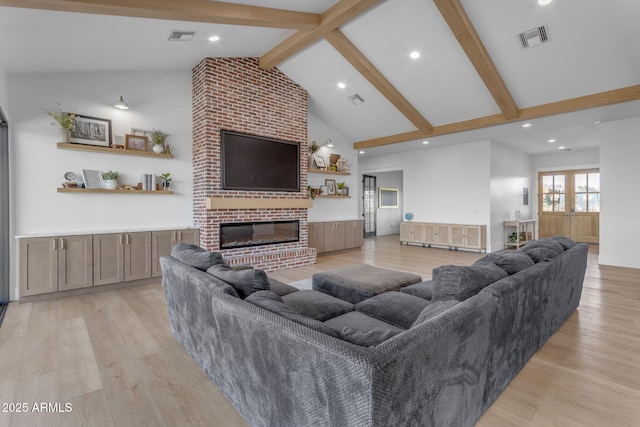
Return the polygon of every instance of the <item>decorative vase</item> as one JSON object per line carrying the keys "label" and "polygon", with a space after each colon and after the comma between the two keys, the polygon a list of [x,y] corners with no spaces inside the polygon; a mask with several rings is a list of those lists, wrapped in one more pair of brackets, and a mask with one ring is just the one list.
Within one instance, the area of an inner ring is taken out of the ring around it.
{"label": "decorative vase", "polygon": [[104,182],[107,189],[113,190],[118,189],[118,184],[117,180],[105,180]]}
{"label": "decorative vase", "polygon": [[65,143],[69,143],[70,141],[70,134],[71,134],[70,130],[61,127],[60,130],[60,142]]}
{"label": "decorative vase", "polygon": [[153,152],[157,153],[159,154],[164,152],[165,150],[163,145],[159,144],[154,144],[153,149],[152,147]]}
{"label": "decorative vase", "polygon": [[522,219],[521,218],[521,214],[520,210],[516,210],[515,212],[515,216],[516,220]]}

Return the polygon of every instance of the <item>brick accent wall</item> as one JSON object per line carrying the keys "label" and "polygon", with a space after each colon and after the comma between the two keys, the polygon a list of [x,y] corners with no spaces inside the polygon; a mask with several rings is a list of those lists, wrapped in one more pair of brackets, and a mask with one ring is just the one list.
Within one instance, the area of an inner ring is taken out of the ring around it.
{"label": "brick accent wall", "polygon": [[[268,271],[312,264],[316,262],[316,250],[308,247],[308,214],[306,209],[256,209],[246,210],[226,209],[206,210],[206,199],[210,197],[304,199],[308,197],[307,190],[308,93],[277,69],[264,70],[259,67],[257,58],[206,58],[194,68],[192,73],[193,123],[193,150],[194,222],[200,225],[200,245],[209,250],[219,250],[219,223],[282,220],[300,220],[300,242],[245,248],[222,250],[222,254],[233,264],[246,263]],[[287,192],[228,191],[221,188],[220,129],[297,142],[301,142],[301,192]]]}

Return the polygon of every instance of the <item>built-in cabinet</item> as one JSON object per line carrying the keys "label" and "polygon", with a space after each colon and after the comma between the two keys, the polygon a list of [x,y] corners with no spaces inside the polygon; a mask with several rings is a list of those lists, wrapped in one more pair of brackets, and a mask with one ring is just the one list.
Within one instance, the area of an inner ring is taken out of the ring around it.
{"label": "built-in cabinet", "polygon": [[433,223],[410,222],[402,222],[400,236],[401,243],[412,244],[419,244],[423,246],[444,246],[457,249],[474,249],[479,251],[486,250],[486,225],[480,225],[449,224]]}
{"label": "built-in cabinet", "polygon": [[19,280],[21,297],[65,291],[75,289],[130,282],[161,276],[158,257],[169,254],[175,243],[199,244],[199,229],[194,229],[168,230],[112,233],[46,237],[19,238]]}
{"label": "built-in cabinet", "polygon": [[314,248],[320,253],[356,248],[361,247],[363,242],[363,220],[346,220],[343,221],[310,222],[308,235],[309,241],[309,246]]}

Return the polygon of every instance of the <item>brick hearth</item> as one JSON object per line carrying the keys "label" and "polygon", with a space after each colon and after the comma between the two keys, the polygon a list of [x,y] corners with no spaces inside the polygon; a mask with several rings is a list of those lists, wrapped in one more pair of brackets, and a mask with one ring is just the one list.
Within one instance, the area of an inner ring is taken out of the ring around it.
{"label": "brick hearth", "polygon": [[[308,213],[306,208],[207,209],[207,199],[214,197],[264,199],[307,199],[307,183],[308,95],[304,90],[277,69],[264,70],[259,67],[257,58],[207,58],[193,69],[193,112],[194,222],[200,225],[200,244],[208,250],[220,250],[219,223],[262,221],[300,220],[300,238],[298,242],[247,248],[222,250],[223,255],[233,264],[246,263],[268,271],[313,264],[316,260],[316,250],[308,247]],[[297,142],[301,143],[301,192],[226,191],[221,189],[220,151],[220,129]]]}

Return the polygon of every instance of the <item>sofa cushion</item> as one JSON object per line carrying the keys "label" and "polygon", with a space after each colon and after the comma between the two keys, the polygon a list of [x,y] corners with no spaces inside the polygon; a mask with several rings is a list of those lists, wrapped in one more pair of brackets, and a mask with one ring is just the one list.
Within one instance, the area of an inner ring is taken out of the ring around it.
{"label": "sofa cushion", "polygon": [[272,278],[268,278],[270,285],[270,290],[281,296],[287,295],[294,292],[298,292],[300,290],[293,286],[284,283]]}
{"label": "sofa cushion", "polygon": [[344,327],[340,333],[340,338],[344,340],[360,346],[364,346],[368,347],[377,345],[398,334],[399,332],[391,330],[374,330],[366,332],[360,330],[347,327]]}
{"label": "sofa cushion", "polygon": [[207,251],[197,245],[187,244],[176,244],[171,250],[171,256],[185,264],[200,270],[205,271],[213,265],[222,264],[226,264],[226,262],[220,253],[216,252]]}
{"label": "sofa cushion", "polygon": [[535,264],[534,263],[531,258],[524,253],[520,252],[502,252],[498,253],[493,253],[489,254],[474,263],[476,264],[487,263],[492,263],[503,269],[506,273],[510,275],[522,270]]}
{"label": "sofa cushion", "polygon": [[437,301],[430,304],[422,310],[414,322],[411,327],[421,324],[454,306],[460,302],[456,300],[448,300],[446,301]]}
{"label": "sofa cushion", "polygon": [[431,280],[435,281],[440,271],[441,266],[439,266],[432,269],[432,275]]}
{"label": "sofa cushion", "polygon": [[434,289],[432,301],[449,300],[454,299],[459,301],[463,301],[476,294],[486,286],[498,280],[507,276],[507,273],[502,269],[494,264],[488,263],[484,263],[470,266],[463,266],[447,265],[441,266],[440,271],[434,283]]}
{"label": "sofa cushion", "polygon": [[231,285],[242,299],[257,291],[270,289],[270,284],[266,273],[260,269],[235,270],[227,265],[222,264],[218,264],[206,269],[208,273]]}
{"label": "sofa cushion", "polygon": [[429,280],[402,288],[401,287],[400,292],[405,293],[422,298],[429,300],[432,299],[434,283],[433,280]]}
{"label": "sofa cushion", "polygon": [[526,254],[536,263],[543,261],[548,261],[552,259],[558,255],[554,250],[544,247],[534,247],[524,251],[522,251]]}
{"label": "sofa cushion", "polygon": [[543,238],[529,242],[523,247],[517,250],[521,252],[525,252],[528,250],[535,248],[543,247],[554,251],[557,255],[564,252],[564,248],[561,244],[556,241],[552,239]]}
{"label": "sofa cushion", "polygon": [[555,235],[557,236],[552,236],[551,239],[557,242],[562,245],[565,250],[569,249],[577,244],[578,243],[564,236]]}
{"label": "sofa cushion", "polygon": [[321,292],[312,290],[305,290],[297,292],[291,293],[282,297],[282,299],[286,304],[305,316],[320,321],[324,321],[351,311],[353,311],[353,304],[347,302]]}
{"label": "sofa cushion", "polygon": [[405,293],[390,291],[376,296],[356,304],[354,308],[355,310],[404,329],[408,329],[413,323],[423,309],[430,304],[430,301],[422,298]]}
{"label": "sofa cushion", "polygon": [[293,308],[289,306],[274,292],[267,290],[262,291],[257,291],[248,296],[245,301],[249,302],[264,309],[288,319],[318,331],[334,337],[338,337],[339,333],[317,320],[311,319],[303,315]]}
{"label": "sofa cushion", "polygon": [[322,323],[340,333],[346,327],[359,330],[365,332],[376,330],[381,331],[386,331],[391,330],[399,333],[405,330],[398,327],[360,312],[356,311],[354,311],[338,316],[337,316]]}

